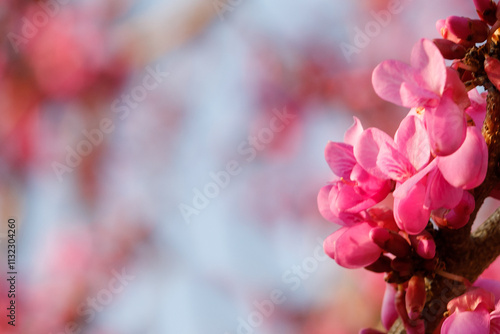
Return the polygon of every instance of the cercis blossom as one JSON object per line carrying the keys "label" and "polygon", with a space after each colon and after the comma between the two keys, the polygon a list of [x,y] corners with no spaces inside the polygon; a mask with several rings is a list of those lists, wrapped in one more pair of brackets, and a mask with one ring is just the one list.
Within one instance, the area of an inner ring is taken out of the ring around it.
{"label": "cercis blossom", "polygon": [[413,48],[411,56],[411,65],[395,60],[387,60],[378,65],[373,72],[372,80],[375,91],[381,98],[393,103],[410,108],[420,108],[423,112],[424,123],[428,133],[432,151],[436,155],[448,155],[455,151],[461,146],[466,134],[466,121],[464,110],[470,104],[464,84],[460,80],[456,71],[446,67],[444,59],[439,50],[431,40],[421,39]]}
{"label": "cercis blossom", "polygon": [[[451,315],[445,319],[441,328],[441,334],[465,334],[474,333],[481,334],[500,333],[500,302],[495,294],[480,287],[472,287],[464,294],[452,300],[448,304],[448,313]],[[499,283],[495,282],[498,289]]]}
{"label": "cercis blossom", "polygon": [[[376,128],[364,129],[357,117],[344,136],[344,143],[328,142],[325,151],[325,159],[336,177],[321,189],[318,195],[318,209],[325,218],[343,226],[324,241],[325,252],[346,268],[373,266],[378,272],[396,265],[402,275],[412,274],[407,270],[401,269],[401,264],[406,263],[398,248],[404,243],[414,248],[417,255],[425,259],[433,259],[435,252],[433,238],[425,229],[431,219],[442,228],[461,228],[474,208],[473,196],[467,191],[478,186],[485,179],[488,157],[487,147],[480,130],[486,110],[485,96],[474,90],[468,93],[455,70],[446,67],[438,48],[429,40],[422,39],[414,46],[410,65],[395,61],[382,62],[373,72],[373,82],[376,92],[383,98],[411,109],[401,122],[394,138]],[[378,219],[375,207],[393,191],[394,211],[383,209],[391,214],[390,218]],[[396,257],[391,265],[383,253],[390,253]],[[401,233],[401,239],[388,236]],[[388,247],[384,246],[389,239],[391,243]]]}
{"label": "cercis blossom", "polygon": [[[377,128],[364,129],[358,119],[354,117],[354,125],[346,132],[343,143],[329,142],[325,150],[325,158],[335,177],[320,190],[318,197],[319,210],[325,218],[342,226],[338,230],[325,239],[324,251],[340,265],[349,268],[363,268],[378,273],[384,273],[387,287],[382,308],[382,324],[390,333],[394,332],[395,321],[399,318],[398,330],[403,326],[407,334],[433,332],[437,324],[425,317],[425,308],[434,296],[435,279],[437,275],[468,284],[467,276],[449,264],[457,262],[456,258],[447,263],[449,255],[444,249],[453,234],[452,230],[463,228],[464,236],[470,234],[471,218],[481,197],[488,168],[488,146],[482,133],[487,111],[486,94],[474,88],[481,84],[488,93],[500,88],[500,63],[498,56],[500,33],[500,9],[493,0],[473,0],[481,20],[455,16],[438,21],[436,25],[443,38],[433,40],[421,39],[413,47],[409,64],[395,60],[384,61],[375,68],[372,75],[372,83],[375,91],[382,99],[410,109],[401,122],[393,137]],[[440,325],[441,333],[500,333],[500,283],[481,280],[464,294],[450,301],[446,318]],[[490,123],[499,120],[491,109],[484,132],[494,132]],[[489,195],[500,198],[499,185]],[[380,206],[383,200],[392,202],[392,207]],[[364,329],[360,333],[381,333],[372,329]],[[446,65],[444,58],[453,59],[451,66]],[[486,46],[476,45],[485,42]]]}

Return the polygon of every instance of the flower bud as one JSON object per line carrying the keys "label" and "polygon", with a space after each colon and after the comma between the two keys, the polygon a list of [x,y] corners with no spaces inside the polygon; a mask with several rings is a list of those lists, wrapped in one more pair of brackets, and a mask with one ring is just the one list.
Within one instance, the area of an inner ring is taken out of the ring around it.
{"label": "flower bud", "polygon": [[365,267],[367,270],[378,273],[387,272],[391,271],[392,270],[391,265],[391,259],[385,255],[381,255],[375,262]]}
{"label": "flower bud", "polygon": [[411,274],[413,270],[413,265],[412,261],[408,258],[402,259],[404,258],[396,258],[391,261],[391,268],[395,271],[399,272],[399,275],[403,277]]}
{"label": "flower bud", "polygon": [[438,48],[442,55],[445,59],[461,59],[465,56],[466,52],[466,48],[465,47],[447,39],[434,39],[433,41],[434,43]]}
{"label": "flower bud", "polygon": [[378,246],[385,251],[393,254],[398,257],[404,257],[410,254],[410,248],[408,243],[403,237],[396,233],[384,228],[376,227],[378,228],[373,228],[370,232],[370,237],[373,242]]}
{"label": "flower bud", "polygon": [[425,259],[431,259],[435,257],[436,246],[432,236],[430,233],[424,230],[420,234],[416,235],[410,235],[409,237],[413,247],[419,256]]}
{"label": "flower bud", "polygon": [[426,299],[425,282],[424,278],[418,275],[414,275],[409,281],[405,299],[406,303],[406,308],[408,315],[411,320],[417,320],[420,316],[425,304]]}
{"label": "flower bud", "polygon": [[491,0],[474,0],[474,3],[479,17],[484,21],[490,25],[493,25],[496,21],[497,20],[496,16],[497,6],[495,2]]}
{"label": "flower bud", "polygon": [[497,58],[486,56],[484,63],[484,68],[490,82],[498,89],[500,89],[500,62]]}
{"label": "flower bud", "polygon": [[451,16],[444,20],[438,20],[436,23],[436,27],[443,37],[444,38],[464,46],[465,48],[471,47],[476,43],[480,43],[486,40],[488,36],[489,30],[488,26],[482,20],[473,20],[465,17]]}

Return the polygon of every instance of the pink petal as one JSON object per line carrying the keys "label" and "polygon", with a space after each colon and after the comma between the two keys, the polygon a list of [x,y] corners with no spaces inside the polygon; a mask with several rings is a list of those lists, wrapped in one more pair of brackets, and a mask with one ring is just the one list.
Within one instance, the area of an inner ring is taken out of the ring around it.
{"label": "pink petal", "polygon": [[478,89],[473,89],[469,91],[468,95],[470,99],[471,106],[464,111],[474,120],[475,126],[481,129],[486,115],[486,100],[487,92],[479,93]]}
{"label": "pink petal", "polygon": [[[372,82],[375,92],[383,99],[398,105],[405,106],[401,97],[401,86],[404,82],[411,83],[415,86],[419,85],[415,83],[415,70],[409,65],[399,61],[393,60],[386,60],[378,65],[374,70],[372,76]],[[410,108],[414,106],[406,106]]]}
{"label": "pink petal", "polygon": [[465,189],[471,189],[480,185],[483,181],[486,175],[488,160],[488,151],[487,146],[481,132],[476,126],[467,127],[467,134],[465,140],[459,149],[451,155],[438,158],[438,167],[444,177],[451,185]]}
{"label": "pink petal", "polygon": [[358,191],[363,195],[370,198],[377,203],[381,201],[390,193],[391,189],[391,182],[387,180],[380,179],[373,176],[367,172],[358,164],[356,164],[353,169],[351,176],[351,180],[356,182],[358,186]]}
{"label": "pink petal", "polygon": [[447,72],[447,76],[445,90],[450,95],[452,99],[459,108],[463,110],[470,106],[471,104],[466,87],[460,78],[458,73],[454,68],[446,68]]}
{"label": "pink petal", "polygon": [[437,168],[437,161],[438,160],[434,159],[424,168],[415,174],[410,178],[404,182],[398,185],[393,193],[394,197],[400,198],[407,197],[410,190],[426,176],[430,172]]}
{"label": "pink petal", "polygon": [[412,50],[411,59],[411,63],[412,67],[418,70],[419,79],[422,81],[418,82],[425,88],[433,92],[438,95],[442,95],[444,91],[446,80],[446,66],[443,58],[439,50],[432,41],[426,39],[422,39],[416,43]]}
{"label": "pink petal", "polygon": [[462,144],[465,138],[466,132],[466,120],[463,110],[456,105],[451,98],[445,95],[442,98],[438,107],[426,109],[424,115],[427,132],[429,136],[432,151],[439,156],[446,156],[456,151]]}
{"label": "pink petal", "polygon": [[450,313],[456,312],[473,311],[480,308],[482,305],[489,312],[495,308],[495,297],[492,293],[481,288],[472,287],[465,293],[460,296],[453,299],[448,303],[447,308]]}
{"label": "pink petal", "polygon": [[383,179],[387,178],[386,174],[380,170],[377,164],[377,160],[380,149],[384,144],[394,147],[395,144],[392,138],[384,132],[376,128],[370,128],[365,130],[354,147],[354,155],[359,164],[369,173],[376,177]]}
{"label": "pink petal", "polygon": [[353,149],[351,145],[340,143],[333,142],[329,141],[325,149],[325,159],[333,173],[338,176],[344,178],[348,180],[353,167],[356,163],[353,153]]}
{"label": "pink petal", "polygon": [[336,255],[336,243],[340,236],[344,234],[348,229],[347,227],[341,227],[333,233],[326,238],[323,243],[323,247],[326,254],[333,259],[335,259]]}
{"label": "pink petal", "polygon": [[415,172],[414,168],[405,156],[398,152],[394,147],[384,143],[380,149],[377,159],[377,166],[384,175],[389,179],[395,180],[400,182],[405,180],[412,176]]}
{"label": "pink petal", "polygon": [[333,212],[342,212],[357,213],[370,207],[378,203],[382,198],[373,197],[367,194],[360,193],[361,188],[340,183],[338,185],[338,193],[335,201],[331,201],[330,208]]}
{"label": "pink petal", "polygon": [[357,117],[353,117],[354,119],[354,123],[346,132],[344,136],[344,142],[349,145],[354,146],[357,141],[362,133],[363,132],[363,128],[360,121]]}
{"label": "pink petal", "polygon": [[480,278],[475,282],[474,281],[474,286],[479,287],[487,291],[492,293],[495,297],[495,302],[497,305],[500,300],[500,282],[492,279],[488,279]]}
{"label": "pink petal", "polygon": [[334,258],[337,263],[343,267],[353,269],[367,266],[376,261],[382,253],[381,249],[370,240],[369,233],[372,228],[370,224],[366,222],[343,228],[331,235],[325,240],[324,245],[325,252],[331,257]]}
{"label": "pink petal", "polygon": [[446,218],[444,226],[454,229],[460,228],[466,225],[470,217],[470,215],[473,211],[475,207],[475,201],[473,196],[467,191],[463,191],[463,195],[461,200],[458,205],[449,212],[445,217]]}
{"label": "pink petal", "polygon": [[419,234],[426,226],[430,217],[430,210],[424,208],[424,203],[426,194],[425,179],[423,181],[416,184],[408,191],[407,196],[400,198],[395,196],[394,203],[394,215],[399,228],[409,234]]}
{"label": "pink petal", "polygon": [[408,107],[417,107],[421,106],[428,107],[434,107],[438,105],[440,96],[435,93],[420,86],[415,84],[415,80],[401,83],[400,92],[401,100],[403,106]]}
{"label": "pink petal", "polygon": [[423,122],[417,117],[413,115],[409,115],[403,119],[395,135],[395,142],[399,151],[406,157],[413,166],[415,170],[419,170],[429,162],[430,154],[430,145],[428,136]]}
{"label": "pink petal", "polygon": [[440,171],[437,168],[429,173],[427,180],[427,190],[425,204],[424,202],[424,207],[433,210],[438,209],[443,207],[449,209],[456,207],[459,203],[463,196],[463,189],[454,187],[447,182],[442,175]]}
{"label": "pink petal", "polygon": [[490,334],[500,334],[500,302],[497,301],[494,311],[490,313]]}
{"label": "pink petal", "polygon": [[484,62],[484,68],[490,82],[498,89],[499,89],[500,85],[500,62],[497,58],[491,57],[486,57],[485,61]]}
{"label": "pink petal", "polygon": [[326,219],[332,222],[338,223],[339,221],[339,216],[332,212],[330,208],[331,202],[329,198],[331,190],[333,186],[332,185],[328,185],[321,188],[318,194],[317,201],[319,211],[322,216]]}
{"label": "pink petal", "polygon": [[393,285],[389,284],[386,284],[386,288],[385,290],[381,312],[381,320],[384,327],[388,330],[392,327],[393,324],[399,316],[396,309],[395,302],[395,297],[396,291]]}
{"label": "pink petal", "polygon": [[446,318],[441,328],[441,334],[489,334],[490,330],[490,315],[488,311],[483,307],[473,312],[457,312],[453,313],[450,317]]}

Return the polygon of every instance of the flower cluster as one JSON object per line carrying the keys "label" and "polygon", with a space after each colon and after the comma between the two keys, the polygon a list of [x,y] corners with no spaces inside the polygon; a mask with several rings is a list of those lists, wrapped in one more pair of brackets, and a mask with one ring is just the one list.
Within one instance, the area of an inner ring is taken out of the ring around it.
{"label": "flower cluster", "polygon": [[[409,247],[415,239],[433,240],[425,229],[431,217],[437,226],[456,229],[465,225],[474,207],[474,199],[468,190],[475,188],[484,180],[487,168],[488,150],[480,130],[487,110],[485,96],[476,90],[467,91],[456,70],[446,67],[443,56],[432,41],[421,39],[412,50],[411,65],[392,60],[386,61],[377,66],[373,73],[373,83],[375,90],[380,97],[411,109],[399,126],[394,138],[376,128],[364,129],[356,117],[354,124],[345,134],[344,143],[328,143],[325,152],[325,158],[336,178],[320,190],[318,197],[319,210],[325,218],[343,226],[325,241],[325,251],[341,265],[348,268],[365,267],[375,262],[383,251],[379,246],[378,229],[383,228],[395,238],[405,240]],[[394,216],[385,214],[380,218],[380,209],[374,211],[374,207],[392,192]],[[356,247],[340,247],[345,238]],[[389,223],[392,218],[396,224]]]}
{"label": "flower cluster", "polygon": [[[384,325],[388,330],[397,317],[401,318],[408,334],[424,331],[424,323],[421,314],[426,301],[425,278],[436,274],[439,261],[433,236],[438,229],[456,230],[466,226],[476,206],[471,190],[484,183],[488,166],[488,148],[481,132],[486,114],[486,94],[474,88],[479,85],[500,89],[500,61],[490,52],[480,51],[483,63],[473,64],[465,62],[466,54],[478,50],[478,43],[498,41],[497,30],[500,26],[500,11],[492,0],[474,0],[480,20],[453,16],[437,22],[436,26],[443,38],[434,40],[420,39],[413,48],[409,64],[394,60],[384,61],[373,70],[372,81],[374,90],[383,99],[409,109],[393,137],[376,128],[364,129],[357,117],[345,134],[343,143],[328,142],[324,156],[335,177],[318,193],[318,206],[323,218],[342,226],[324,241],[324,251],[340,265],[347,268],[364,268],[377,272],[385,272],[388,286],[385,306],[382,311]],[[498,312],[495,297],[481,288],[475,288],[448,304],[450,316],[444,323],[441,333],[480,333],[461,325],[469,319],[475,321],[485,328],[497,328]],[[392,202],[392,209],[379,205],[388,196]],[[453,60],[447,67],[445,59]],[[476,75],[481,70],[485,77]]]}

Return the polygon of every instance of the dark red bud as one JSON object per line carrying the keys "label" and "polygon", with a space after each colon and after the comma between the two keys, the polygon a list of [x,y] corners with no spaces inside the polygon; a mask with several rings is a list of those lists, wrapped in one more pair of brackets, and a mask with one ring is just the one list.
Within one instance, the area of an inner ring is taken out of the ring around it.
{"label": "dark red bud", "polygon": [[461,59],[466,56],[465,55],[467,51],[465,47],[447,39],[434,39],[433,41],[434,43],[438,48],[442,55],[445,59]]}

